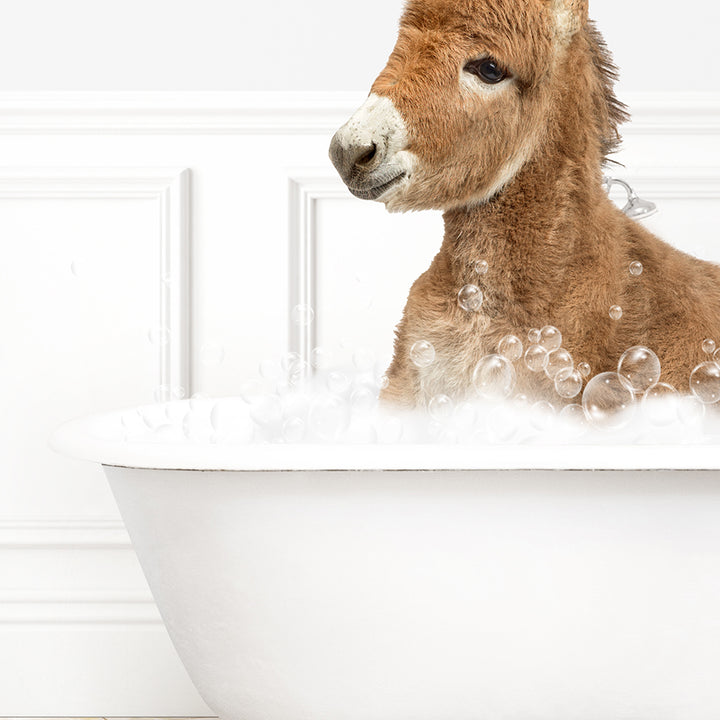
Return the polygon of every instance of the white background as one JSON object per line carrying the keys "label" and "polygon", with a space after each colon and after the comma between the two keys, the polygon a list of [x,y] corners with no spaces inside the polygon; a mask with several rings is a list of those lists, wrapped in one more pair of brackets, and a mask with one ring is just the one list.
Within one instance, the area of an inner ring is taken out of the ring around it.
{"label": "white background", "polygon": [[[0,234],[4,259],[0,267],[1,375],[5,379],[0,460],[0,715],[188,715],[208,712],[175,657],[99,468],[54,455],[46,446],[47,434],[62,420],[95,410],[150,401],[158,383],[158,349],[147,337],[158,321],[158,297],[165,281],[159,265],[162,200],[137,191],[166,171],[170,179],[189,169],[189,347],[190,391],[233,394],[262,359],[276,357],[288,348],[288,318],[298,273],[291,249],[303,232],[295,213],[300,197],[315,219],[308,239],[317,255],[317,340],[323,344],[372,345],[382,365],[409,284],[430,263],[443,229],[437,213],[388,216],[380,205],[354,200],[339,183],[326,157],[330,135],[362,100],[393,46],[401,3],[376,0],[356,4],[333,2],[106,2],[25,0],[6,12],[0,27]],[[715,43],[720,10],[711,2],[659,3],[606,1],[591,8],[622,70],[621,96],[636,113],[626,135],[622,174],[662,208],[648,226],[676,245],[708,259],[720,260],[716,229],[720,211],[720,104],[720,66]],[[96,198],[84,187],[95,182],[110,194]],[[260,98],[242,93],[257,90],[277,92]],[[20,177],[34,178],[18,190]]]}
{"label": "white background", "polygon": [[[383,66],[393,45],[402,3],[398,0],[321,0],[257,2],[246,0],[127,0],[121,3],[104,0],[25,0],[11,4],[0,29],[0,90],[364,90]],[[716,51],[716,35],[720,20],[720,7],[710,0],[687,0],[683,3],[615,0],[594,0],[589,7],[622,69],[622,89],[629,91],[706,91],[720,88],[720,59]]]}

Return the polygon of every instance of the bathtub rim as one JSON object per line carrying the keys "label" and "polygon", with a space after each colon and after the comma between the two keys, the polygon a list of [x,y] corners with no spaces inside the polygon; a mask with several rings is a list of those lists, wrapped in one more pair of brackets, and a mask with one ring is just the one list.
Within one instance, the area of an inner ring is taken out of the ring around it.
{"label": "bathtub rim", "polygon": [[96,430],[108,419],[122,414],[128,409],[87,415],[62,423],[50,436],[49,445],[56,452],[74,458],[110,466],[147,469],[250,472],[367,471],[447,471],[470,470],[484,471],[525,470],[590,471],[595,470],[720,471],[720,446],[713,444],[682,445],[678,444],[563,444],[541,445],[503,444],[494,445],[432,444],[218,444],[183,442],[128,442],[100,437]]}

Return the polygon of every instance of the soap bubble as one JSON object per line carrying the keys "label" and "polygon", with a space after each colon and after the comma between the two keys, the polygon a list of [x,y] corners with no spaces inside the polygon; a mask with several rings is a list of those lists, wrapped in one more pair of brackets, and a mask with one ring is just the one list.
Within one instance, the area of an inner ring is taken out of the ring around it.
{"label": "soap bubble", "polygon": [[412,361],[417,367],[422,368],[427,367],[433,363],[435,359],[435,350],[433,345],[427,340],[421,340],[414,343],[410,350],[410,356]]}
{"label": "soap bubble", "polygon": [[176,442],[180,439],[178,431],[180,429],[170,424],[165,424],[157,427],[153,432],[153,440],[157,442]]}
{"label": "soap bubble", "polygon": [[717,348],[713,354],[713,359],[716,363],[720,364],[720,348]]}
{"label": "soap bubble", "polygon": [[452,428],[441,422],[434,421],[430,423],[428,430],[428,436],[433,443],[454,444],[458,443],[458,433]]}
{"label": "soap bubble", "polygon": [[316,347],[311,352],[311,363],[314,368],[319,369],[328,369],[331,365],[333,360],[331,351],[322,347]]}
{"label": "soap bubble", "polygon": [[682,423],[688,426],[698,426],[702,421],[706,411],[706,406],[693,395],[679,396],[678,405],[678,413]]}
{"label": "soap bubble", "polygon": [[310,305],[304,304],[298,304],[292,308],[291,315],[291,321],[296,324],[302,327],[310,325],[314,318],[314,310]]}
{"label": "soap bubble", "polygon": [[512,364],[506,357],[496,354],[492,354],[482,358],[475,367],[473,374],[473,384],[478,394],[488,400],[499,400],[509,396],[515,384],[516,376],[515,370]]}
{"label": "soap bubble", "polygon": [[583,379],[580,373],[571,366],[563,369],[556,373],[554,381],[556,391],[561,397],[569,399],[578,395],[582,389]]}
{"label": "soap bubble", "polygon": [[290,417],[283,423],[282,430],[282,435],[284,440],[289,443],[297,443],[302,441],[304,437],[306,424],[304,420],[300,417]]}
{"label": "soap bubble", "polygon": [[375,358],[373,351],[369,348],[365,347],[360,347],[353,354],[353,365],[360,371],[365,371],[369,370],[374,366]]}
{"label": "soap bubble", "polygon": [[162,384],[155,387],[153,391],[153,399],[158,403],[162,402],[169,399],[170,391],[170,387],[166,384]]}
{"label": "soap bubble", "polygon": [[581,375],[586,378],[591,374],[591,366],[586,362],[582,362],[577,365],[577,368]]}
{"label": "soap bubble", "polygon": [[205,401],[209,399],[209,394],[199,391],[192,394],[189,402],[189,406],[191,410],[197,410],[205,406]]}
{"label": "soap bubble", "polygon": [[334,394],[340,395],[346,392],[350,386],[350,380],[345,373],[338,371],[333,371],[328,374],[326,382],[327,387],[330,392]]}
{"label": "soap bubble", "polygon": [[527,337],[530,344],[539,344],[541,337],[541,329],[534,328],[530,330],[529,329]]}
{"label": "soap bubble", "polygon": [[643,267],[642,263],[638,261],[635,261],[630,263],[629,267],[629,271],[632,276],[637,276],[641,275],[643,271]]}
{"label": "soap bubble", "polygon": [[185,438],[192,441],[200,441],[209,439],[209,433],[206,418],[202,417],[196,412],[191,411],[186,413],[182,420],[182,431]]}
{"label": "soap bubble", "polygon": [[327,441],[335,441],[342,435],[349,423],[350,413],[347,404],[340,397],[330,394],[325,394],[314,397],[308,416],[308,421],[310,429],[317,438]]}
{"label": "soap bubble", "polygon": [[386,389],[389,385],[389,377],[385,374],[384,374],[379,378],[378,383],[379,390],[380,389]]}
{"label": "soap bubble", "polygon": [[151,343],[156,346],[164,346],[168,344],[170,336],[169,330],[164,327],[158,327],[156,328],[151,328],[148,332],[148,338]]}
{"label": "soap bubble", "polygon": [[189,403],[185,403],[175,402],[176,398],[171,398],[172,401],[165,404],[165,413],[167,418],[172,424],[179,425],[188,409]]}
{"label": "soap bubble", "polygon": [[[251,405],[250,412],[250,416],[256,424],[265,427],[271,426],[280,423],[282,419],[282,408],[280,400],[276,395],[268,395],[259,399]],[[215,419],[220,411],[224,406],[219,403],[216,404],[211,413],[211,422],[214,429],[218,430]]]}
{"label": "soap bubble", "polygon": [[555,424],[556,418],[556,414],[555,409],[550,402],[541,400],[534,403],[530,409],[530,423],[536,430],[545,431],[552,429]]}
{"label": "soap bubble", "polygon": [[242,382],[240,389],[240,396],[246,403],[251,404],[264,394],[259,382],[255,379],[249,379]]}
{"label": "soap bubble", "polygon": [[354,312],[364,312],[370,309],[373,305],[375,297],[375,288],[361,285],[355,291],[351,297],[351,306]]}
{"label": "soap bubble", "polygon": [[218,366],[223,362],[225,354],[223,347],[215,342],[210,342],[202,345],[200,351],[200,361],[202,365],[209,367],[214,367]]}
{"label": "soap bubble", "polygon": [[705,339],[702,344],[702,350],[707,354],[712,356],[716,349],[716,342],[712,339]]}
{"label": "soap bubble", "polygon": [[456,405],[453,415],[454,420],[457,425],[464,428],[471,427],[475,423],[477,416],[477,412],[475,407],[471,402],[463,401]]}
{"label": "soap bubble", "polygon": [[645,416],[652,424],[660,426],[671,424],[678,418],[679,398],[677,391],[673,386],[666,383],[658,382],[646,390],[643,396],[642,403],[642,409]]}
{"label": "soap bubble", "polygon": [[307,362],[300,358],[299,354],[294,352],[288,352],[281,357],[279,363],[280,371],[278,375],[277,367],[268,362],[261,370],[261,375],[265,372],[269,373],[263,376],[268,380],[274,381],[277,392],[281,394],[288,391],[292,386],[296,385],[304,379],[310,376],[311,372],[310,366]]}
{"label": "soap bubble", "polygon": [[672,385],[662,382],[658,382],[646,390],[643,396],[643,402],[661,399],[659,398],[678,397],[678,392]]}
{"label": "soap bubble", "polygon": [[458,305],[464,310],[470,312],[476,312],[480,310],[483,302],[483,293],[476,285],[469,284],[462,287],[458,294]]}
{"label": "soap bubble", "polygon": [[488,418],[487,427],[480,438],[483,442],[487,439],[494,443],[507,443],[511,441],[518,431],[518,424],[517,415],[513,408],[503,403],[493,407],[490,411]]}
{"label": "soap bubble", "polygon": [[624,352],[619,361],[617,371],[620,378],[630,389],[637,393],[642,393],[659,381],[661,370],[660,362],[656,354],[645,346],[633,346]]}
{"label": "soap bubble", "polygon": [[621,307],[617,305],[613,305],[609,310],[609,315],[611,319],[615,320],[619,320],[623,315],[623,311]]}
{"label": "soap bubble", "polygon": [[579,404],[575,403],[564,406],[559,414],[559,419],[563,426],[564,431],[576,437],[587,431],[588,423],[583,407]]}
{"label": "soap bubble", "polygon": [[278,381],[282,377],[283,373],[279,360],[275,359],[265,359],[260,362],[259,367],[259,372],[262,377],[268,380]]}
{"label": "soap bubble", "polygon": [[287,394],[282,398],[283,416],[286,419],[294,417],[306,418],[310,408],[312,397],[309,393],[304,392],[300,392],[296,390]]}
{"label": "soap bubble", "polygon": [[283,379],[276,384],[274,389],[276,394],[283,400],[290,394],[294,387],[287,379]]}
{"label": "soap bubble", "polygon": [[162,404],[158,404],[152,405],[143,406],[137,409],[138,415],[149,429],[154,429],[167,422],[167,416]]}
{"label": "soap bubble", "polygon": [[281,418],[280,401],[275,396],[261,398],[252,406],[249,418],[244,402],[240,399],[233,397],[222,398],[213,403],[209,418],[211,427],[216,433],[216,439],[241,441],[250,437],[252,426],[251,420],[260,425],[270,425],[274,422],[279,422]]}
{"label": "soap bubble", "polygon": [[288,380],[289,386],[296,386],[309,379],[312,373],[310,364],[303,360],[299,360],[289,369]]}
{"label": "soap bubble", "polygon": [[699,364],[692,372],[690,378],[690,389],[697,399],[704,404],[712,404],[720,401],[720,366],[716,363],[712,361],[707,361]]}
{"label": "soap bubble", "polygon": [[615,372],[604,372],[593,377],[587,384],[582,396],[582,404],[589,421],[597,428],[609,430],[622,428],[631,418],[631,410],[634,410],[634,393]]}
{"label": "soap bubble", "polygon": [[282,355],[280,361],[281,366],[284,371],[288,372],[292,372],[293,367],[300,361],[300,356],[297,352],[291,351]]}
{"label": "soap bubble", "polygon": [[560,348],[562,344],[562,334],[555,326],[547,325],[540,330],[540,338],[539,343],[547,352]]}
{"label": "soap bubble", "polygon": [[364,386],[361,386],[354,389],[350,397],[350,401],[353,411],[364,414],[370,412],[375,406],[377,399],[376,393],[368,387]]}
{"label": "soap bubble", "polygon": [[573,366],[572,355],[565,349],[561,347],[548,352],[544,369],[546,374],[549,379],[553,380],[560,371],[568,369],[572,370]]}
{"label": "soap bubble", "polygon": [[548,353],[540,344],[534,344],[529,346],[524,355],[524,361],[527,368],[533,372],[539,372],[543,370],[547,362]]}
{"label": "soap bubble", "polygon": [[343,441],[352,444],[372,444],[377,442],[377,433],[374,425],[369,424],[364,418],[351,420],[344,436]]}
{"label": "soap bubble", "polygon": [[433,419],[439,422],[443,422],[449,419],[452,415],[454,403],[450,397],[444,394],[438,394],[432,397],[428,405],[428,412]]}
{"label": "soap bubble", "polygon": [[358,286],[352,294],[352,304],[354,309],[360,311],[365,311],[372,307],[376,291],[375,286],[375,278],[370,272],[360,271],[355,274],[354,278]]}
{"label": "soap bubble", "polygon": [[522,357],[523,351],[523,343],[517,336],[510,334],[501,339],[498,345],[498,354],[513,362]]}
{"label": "soap bubble", "polygon": [[390,415],[392,416],[384,416],[379,419],[377,423],[377,434],[378,442],[385,444],[391,444],[398,443],[402,437],[404,429],[402,420],[399,417]]}
{"label": "soap bubble", "polygon": [[380,357],[376,359],[374,370],[375,376],[378,378],[385,374],[389,368],[392,364],[394,354],[390,353],[383,353]]}
{"label": "soap bubble", "polygon": [[476,273],[480,275],[484,275],[488,272],[489,266],[487,261],[483,259],[476,262],[474,266]]}
{"label": "soap bubble", "polygon": [[84,273],[84,261],[80,259],[76,259],[71,262],[70,267],[71,273],[76,277],[81,277]]}

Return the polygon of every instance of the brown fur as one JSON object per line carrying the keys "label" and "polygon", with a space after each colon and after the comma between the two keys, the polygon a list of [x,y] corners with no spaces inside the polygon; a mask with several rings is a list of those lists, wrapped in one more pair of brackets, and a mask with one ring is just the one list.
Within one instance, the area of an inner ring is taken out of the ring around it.
{"label": "brown fur", "polygon": [[[371,91],[391,99],[408,127],[409,149],[419,158],[418,168],[404,193],[402,209],[443,209],[445,228],[443,245],[427,271],[414,282],[396,335],[395,350],[383,399],[410,405],[422,403],[440,391],[457,397],[469,393],[474,366],[482,356],[496,351],[499,339],[512,332],[526,343],[528,329],[550,324],[558,327],[575,362],[589,362],[593,374],[616,369],[621,352],[634,345],[647,345],[660,356],[662,380],[687,393],[690,371],[707,357],[700,348],[704,338],[720,339],[720,268],[673,249],[617,209],[601,186],[601,164],[619,143],[618,125],[627,119],[625,109],[612,92],[616,73],[602,38],[587,16],[585,1],[563,0],[573,19],[568,32],[558,30],[555,12],[561,0],[410,0],[402,17],[397,44]],[[512,70],[514,85],[488,102],[482,96],[462,91],[457,76],[465,62],[488,53]],[[511,181],[488,202],[479,202],[509,159],[521,153],[525,145],[530,157]],[[479,284],[486,297],[480,313],[467,313],[457,305],[458,290],[467,283]],[[436,348],[436,362],[422,371],[409,360],[410,347],[418,340],[429,340]],[[518,362],[519,390],[547,394],[552,386],[543,373],[531,374]],[[627,267],[636,259],[645,266],[641,277],[631,277]],[[488,260],[489,272],[480,278],[472,267],[480,259]],[[624,316],[616,322],[608,314],[610,306],[621,305]]]}

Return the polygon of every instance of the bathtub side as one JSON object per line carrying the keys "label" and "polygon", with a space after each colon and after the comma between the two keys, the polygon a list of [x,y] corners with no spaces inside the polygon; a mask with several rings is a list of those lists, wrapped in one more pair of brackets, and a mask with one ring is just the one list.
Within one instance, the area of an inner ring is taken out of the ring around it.
{"label": "bathtub side", "polygon": [[205,702],[225,720],[376,720],[499,717],[575,720],[579,717],[714,718],[720,716],[720,691],[715,680],[720,669],[720,585],[716,568],[720,553],[720,479],[716,473],[566,472],[236,472],[160,471],[105,468],[146,576],[178,652]]}

